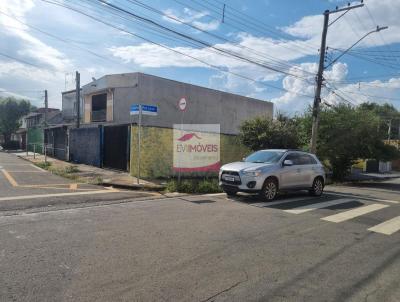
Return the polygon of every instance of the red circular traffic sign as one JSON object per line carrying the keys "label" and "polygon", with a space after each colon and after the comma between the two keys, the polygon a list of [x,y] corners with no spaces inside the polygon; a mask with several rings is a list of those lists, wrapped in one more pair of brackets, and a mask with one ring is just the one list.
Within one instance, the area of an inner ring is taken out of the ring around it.
{"label": "red circular traffic sign", "polygon": [[183,97],[179,100],[178,105],[178,106],[181,111],[185,111],[186,110],[187,102],[185,98]]}

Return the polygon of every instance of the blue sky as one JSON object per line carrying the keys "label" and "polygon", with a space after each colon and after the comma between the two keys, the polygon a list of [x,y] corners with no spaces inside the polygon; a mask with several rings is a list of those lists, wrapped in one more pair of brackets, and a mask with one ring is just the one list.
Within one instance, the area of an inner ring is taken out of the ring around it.
{"label": "blue sky", "polygon": [[[347,5],[347,1],[325,0],[313,1],[271,0],[255,1],[233,0],[229,1],[215,0],[111,0],[105,1],[152,20],[164,26],[206,43],[206,45],[188,40],[132,19],[127,15],[117,15],[108,7],[92,0],[48,0],[79,10],[125,31],[105,25],[76,12],[41,0],[9,0],[0,2],[0,95],[12,95],[30,98],[37,106],[43,102],[43,89],[49,90],[50,107],[61,107],[61,91],[74,87],[74,70],[80,70],[82,84],[88,83],[92,77],[98,78],[106,74],[139,71],[207,87],[218,89],[274,102],[276,110],[293,114],[300,113],[311,103],[314,92],[314,75],[316,71],[322,24],[322,12],[327,9],[333,10],[337,6]],[[386,30],[369,35],[355,49],[325,70],[326,86],[323,91],[323,98],[326,103],[348,102],[355,104],[367,101],[389,102],[399,106],[400,76],[399,70],[400,44],[400,0],[365,0],[365,7],[351,11],[328,28],[328,64],[344,50],[377,25],[390,27]],[[221,54],[215,48],[237,54],[263,66]],[[225,3],[225,19],[222,23],[223,3]],[[127,32],[142,36],[146,41],[133,36]],[[206,62],[216,68],[201,63]]]}

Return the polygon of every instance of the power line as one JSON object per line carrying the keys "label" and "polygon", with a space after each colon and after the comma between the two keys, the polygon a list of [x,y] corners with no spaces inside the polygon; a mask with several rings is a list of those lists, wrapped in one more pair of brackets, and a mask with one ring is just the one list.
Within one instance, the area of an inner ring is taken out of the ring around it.
{"label": "power line", "polygon": [[205,46],[216,50],[222,53],[227,54],[234,58],[238,59],[242,61],[250,63],[266,69],[280,73],[298,78],[302,78],[308,82],[308,80],[304,78],[279,69],[269,65],[252,60],[239,54],[235,52],[226,50],[215,46],[205,41],[197,39],[187,34],[182,33],[161,24],[155,21],[138,15],[123,8],[103,0],[96,0],[104,5],[131,16],[139,20],[144,22],[155,26],[161,29],[175,34],[181,37],[195,42]]}
{"label": "power line", "polygon": [[[226,5],[232,12],[227,13],[226,11],[224,15],[229,18],[231,14],[232,15],[242,22],[240,23],[249,26],[249,24],[253,25],[254,29],[258,30],[262,28],[274,35],[279,37],[283,37],[284,39],[288,39],[292,36],[281,30],[278,30],[262,21],[259,20],[254,17],[239,10],[230,5]],[[296,41],[292,41],[299,47],[304,49],[308,48],[308,53],[310,50],[315,51],[318,47],[318,46],[307,43],[300,44]],[[212,6],[218,8],[215,4],[212,3],[208,0],[203,0],[208,3]],[[221,0],[215,0],[221,4],[224,4]],[[218,10],[217,13],[221,14]]]}
{"label": "power line", "polygon": [[149,43],[154,44],[158,46],[166,49],[181,55],[188,57],[214,69],[240,77],[253,82],[258,83],[264,86],[291,93],[309,98],[313,98],[312,96],[293,91],[283,88],[268,84],[264,82],[258,81],[254,79],[229,71],[217,66],[210,64],[203,60],[197,58],[190,55],[169,47],[160,43],[156,42],[137,34],[127,30],[127,29],[119,27],[95,17],[88,14],[73,7],[67,5],[63,3],[55,2],[48,0],[40,0],[42,1],[51,4],[66,8],[73,11],[86,16],[96,21],[113,28],[143,40]]}
{"label": "power line", "polygon": [[[222,24],[241,32],[248,32],[249,29],[255,31],[259,33],[267,36],[272,35],[281,39],[281,35],[277,34],[270,30],[263,29],[263,27],[259,26],[255,28],[251,26],[249,28],[249,22],[242,22],[235,19],[227,15],[227,19],[231,20],[225,20]],[[310,50],[307,50],[307,52],[304,52],[304,48],[302,51],[301,49],[304,43],[291,40],[288,40],[297,46],[296,48],[292,48],[286,45],[280,45],[280,47],[284,48],[292,52],[297,53],[299,52],[305,55],[312,55],[312,53],[310,54]],[[183,3],[178,0],[172,0],[180,5],[189,8],[197,12],[201,12],[199,9],[195,8],[191,5]],[[211,9],[203,3],[193,0],[193,2],[202,7],[208,10],[214,11],[218,16],[221,13],[215,10],[216,9]],[[211,15],[206,16],[216,20],[220,20],[220,18],[217,18]],[[316,47],[310,47],[314,53],[318,48]],[[255,17],[250,17],[253,18]]]}
{"label": "power line", "polygon": [[0,14],[2,14],[28,27],[52,38],[73,46],[88,53],[101,59],[115,63],[120,64],[120,63],[107,57],[101,55],[86,48],[85,48],[75,44],[77,43],[69,39],[65,39],[58,36],[45,31],[39,28],[26,23],[15,17],[7,14],[0,10]]}
{"label": "power line", "polygon": [[15,57],[8,55],[4,53],[0,52],[0,55],[7,58],[24,64],[27,65],[41,69],[43,67],[41,67],[37,65],[21,59],[19,59]]}
{"label": "power line", "polygon": [[183,24],[208,35],[219,40],[229,43],[238,47],[239,48],[250,51],[250,52],[259,56],[275,62],[280,66],[284,68],[294,68],[306,73],[314,75],[314,74],[295,65],[285,61],[281,60],[269,55],[264,54],[259,51],[249,47],[242,45],[231,40],[208,31],[200,28],[199,27],[187,22],[185,22],[173,16],[167,14],[151,6],[137,0],[126,0],[129,2],[168,18],[176,22]]}
{"label": "power line", "polygon": [[353,92],[347,91],[347,93],[349,93],[357,95],[365,96],[379,99],[383,99],[395,101],[400,101],[400,99],[396,98],[381,96],[367,94],[359,92]]}

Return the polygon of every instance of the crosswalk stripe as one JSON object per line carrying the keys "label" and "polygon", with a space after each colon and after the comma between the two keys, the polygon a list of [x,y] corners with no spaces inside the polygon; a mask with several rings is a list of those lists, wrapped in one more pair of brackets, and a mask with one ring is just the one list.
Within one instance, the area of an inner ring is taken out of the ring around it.
{"label": "crosswalk stripe", "polygon": [[349,202],[354,201],[354,197],[353,199],[349,198],[342,198],[344,199],[339,199],[323,202],[297,207],[292,209],[285,210],[283,211],[289,213],[294,214],[300,214],[314,210],[324,208],[331,206]]}
{"label": "crosswalk stripe", "polygon": [[282,200],[275,201],[271,202],[264,202],[254,203],[250,204],[253,206],[260,207],[268,207],[283,204],[300,201],[306,201],[313,200],[312,197],[301,197],[297,198],[293,198]]}
{"label": "crosswalk stripe", "polygon": [[388,207],[390,205],[378,204],[375,203],[373,204],[361,207],[347,211],[321,218],[323,220],[337,223],[352,219],[353,218],[372,212]]}
{"label": "crosswalk stripe", "polygon": [[390,235],[400,230],[400,216],[399,216],[372,227],[367,230],[371,231],[387,235]]}

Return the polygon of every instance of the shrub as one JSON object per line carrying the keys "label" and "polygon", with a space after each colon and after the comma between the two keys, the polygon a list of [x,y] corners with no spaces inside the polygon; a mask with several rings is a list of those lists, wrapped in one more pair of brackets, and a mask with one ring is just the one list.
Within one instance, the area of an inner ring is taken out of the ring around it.
{"label": "shrub", "polygon": [[80,172],[77,166],[73,165],[69,165],[71,166],[67,166],[65,169],[65,173],[69,174],[74,173]]}
{"label": "shrub", "polygon": [[47,170],[50,168],[51,164],[50,162],[38,162],[34,164],[40,168]]}
{"label": "shrub", "polygon": [[204,179],[188,179],[182,180],[180,185],[177,180],[172,180],[168,182],[167,181],[166,190],[169,192],[193,193],[213,193],[222,192],[218,185],[218,180],[215,178],[208,178]]}

